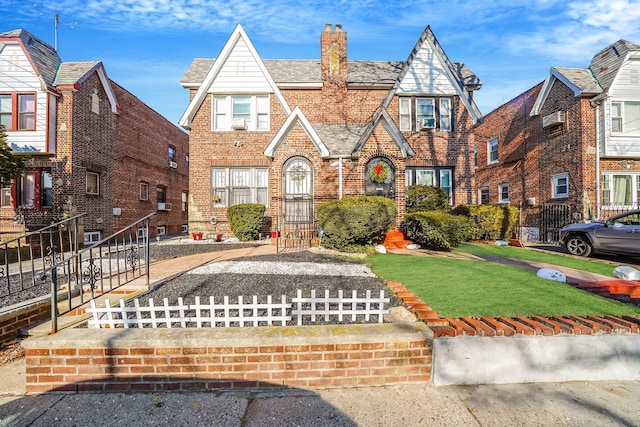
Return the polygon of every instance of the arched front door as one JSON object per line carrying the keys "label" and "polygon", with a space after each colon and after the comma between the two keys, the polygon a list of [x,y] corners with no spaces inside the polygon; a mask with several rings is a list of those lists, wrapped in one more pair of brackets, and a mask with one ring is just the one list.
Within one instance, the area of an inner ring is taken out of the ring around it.
{"label": "arched front door", "polygon": [[365,169],[365,194],[368,196],[381,196],[391,198],[395,198],[395,171],[392,164],[388,159],[381,157],[376,157],[369,161]]}
{"label": "arched front door", "polygon": [[284,185],[283,210],[284,222],[289,223],[308,224],[313,222],[313,175],[311,165],[306,158],[296,157],[291,159],[285,164],[284,173]]}

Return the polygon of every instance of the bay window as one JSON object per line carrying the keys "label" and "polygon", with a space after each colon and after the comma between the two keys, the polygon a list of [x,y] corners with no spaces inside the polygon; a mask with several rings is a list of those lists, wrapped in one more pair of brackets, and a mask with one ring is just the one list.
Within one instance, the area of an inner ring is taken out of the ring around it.
{"label": "bay window", "polygon": [[268,205],[268,168],[240,168],[227,167],[223,168],[212,168],[212,207],[228,207],[236,204],[253,203]]}

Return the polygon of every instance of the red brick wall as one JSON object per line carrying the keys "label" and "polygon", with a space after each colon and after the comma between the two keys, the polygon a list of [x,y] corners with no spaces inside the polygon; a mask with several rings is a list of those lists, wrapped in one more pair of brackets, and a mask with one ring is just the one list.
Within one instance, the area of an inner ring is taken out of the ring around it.
{"label": "red brick wall", "polygon": [[[428,382],[431,378],[432,348],[432,334],[422,322],[399,328],[394,324],[345,326],[335,327],[329,326],[190,329],[189,338],[180,330],[131,330],[126,334],[113,330],[66,329],[55,335],[26,341],[26,392],[71,391],[118,391],[205,390],[209,389],[278,386],[305,388],[362,386]],[[300,339],[299,333],[304,333],[306,339]]]}
{"label": "red brick wall", "polygon": [[39,323],[50,318],[51,312],[51,308],[50,299],[39,303],[34,304],[22,309],[11,311],[7,311],[0,316],[0,342],[15,338],[19,335],[20,331],[31,325]]}
{"label": "red brick wall", "polygon": [[[122,215],[114,218],[114,228],[118,230],[153,212],[157,212],[151,223],[151,236],[155,235],[156,226],[165,226],[167,235],[180,233],[182,224],[188,224],[188,209],[182,212],[181,205],[182,192],[189,192],[187,156],[190,156],[188,142],[189,136],[119,85],[111,83],[122,111],[116,119],[117,124],[114,142],[114,207],[120,207]],[[172,205],[171,211],[157,211],[157,187],[165,187],[165,202]],[[148,200],[144,201],[139,198],[140,182],[147,182],[149,190]],[[176,169],[170,168],[168,160],[168,146],[175,148]]]}

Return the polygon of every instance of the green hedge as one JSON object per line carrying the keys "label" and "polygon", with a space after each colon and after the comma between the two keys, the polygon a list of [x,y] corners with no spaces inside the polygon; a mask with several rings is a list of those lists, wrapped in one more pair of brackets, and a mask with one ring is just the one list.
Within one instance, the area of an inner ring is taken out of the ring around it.
{"label": "green hedge", "polygon": [[261,204],[237,204],[227,208],[226,213],[230,228],[236,237],[241,241],[255,240],[259,238],[263,223],[263,219],[265,210],[265,206]]}
{"label": "green hedge", "polygon": [[470,218],[475,222],[476,226],[475,235],[472,237],[477,240],[488,239],[488,240],[505,239],[510,238],[518,223],[519,213],[519,209],[509,205],[459,205],[454,210],[454,214],[464,216]]}
{"label": "green hedge", "polygon": [[440,250],[448,250],[458,246],[464,242],[469,240],[473,237],[475,229],[474,223],[471,219],[461,216],[456,216],[446,212],[436,211],[425,211],[411,213],[406,215],[404,220],[403,227],[406,233],[408,239],[424,247]]}
{"label": "green hedge", "polygon": [[329,248],[345,251],[360,251],[382,241],[386,233],[394,224],[397,213],[397,209],[394,201],[384,197],[376,196],[354,196],[320,204],[318,208],[318,217],[319,225],[323,232],[322,245]]}
{"label": "green hedge", "polygon": [[407,212],[438,211],[450,211],[449,201],[449,197],[443,189],[425,185],[412,185],[408,187],[406,199],[407,203]]}

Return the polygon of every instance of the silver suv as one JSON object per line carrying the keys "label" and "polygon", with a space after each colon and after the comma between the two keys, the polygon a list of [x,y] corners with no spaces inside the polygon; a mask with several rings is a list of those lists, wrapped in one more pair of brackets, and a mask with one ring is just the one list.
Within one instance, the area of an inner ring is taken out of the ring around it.
{"label": "silver suv", "polygon": [[614,253],[640,256],[640,210],[633,210],[613,217],[603,222],[584,223],[567,225],[560,232],[560,244],[565,247],[568,252],[575,255],[588,257],[592,252]]}

